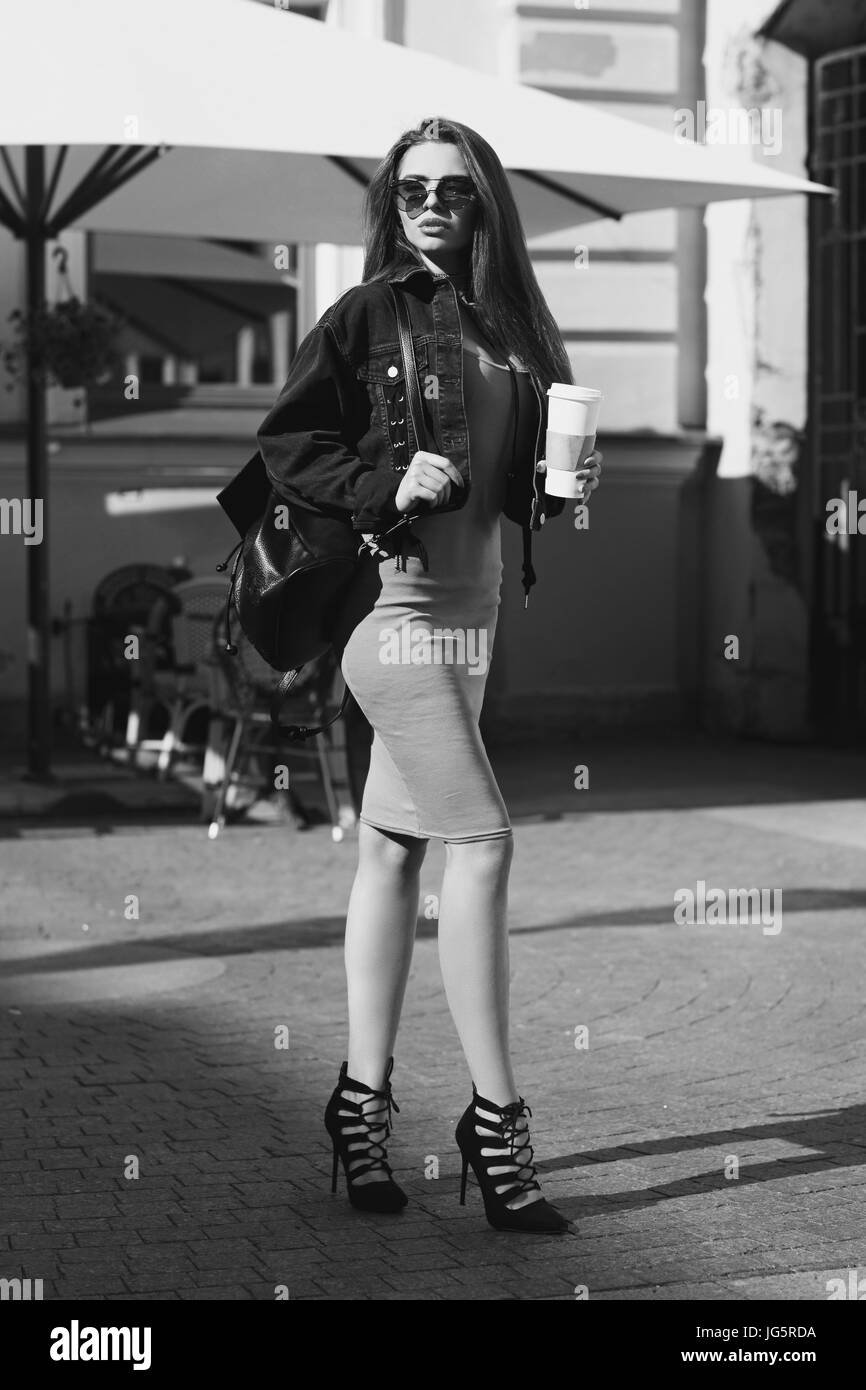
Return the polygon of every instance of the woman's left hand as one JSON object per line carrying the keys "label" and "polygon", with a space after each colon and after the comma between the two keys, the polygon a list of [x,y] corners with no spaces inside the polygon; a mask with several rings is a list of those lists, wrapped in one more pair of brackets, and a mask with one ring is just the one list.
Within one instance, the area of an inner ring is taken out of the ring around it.
{"label": "woman's left hand", "polygon": [[603,453],[595,449],[586,459],[583,467],[576,472],[576,478],[584,480],[583,493],[583,500],[587,501],[590,493],[600,485],[600,475]]}
{"label": "woman's left hand", "polygon": [[[601,463],[603,459],[603,453],[599,450],[594,450],[586,459],[582,468],[576,470],[574,476],[582,483],[582,492],[579,500],[586,501],[593,490],[599,486],[600,480]],[[545,473],[547,469],[546,460],[539,460],[537,467],[540,472]]]}

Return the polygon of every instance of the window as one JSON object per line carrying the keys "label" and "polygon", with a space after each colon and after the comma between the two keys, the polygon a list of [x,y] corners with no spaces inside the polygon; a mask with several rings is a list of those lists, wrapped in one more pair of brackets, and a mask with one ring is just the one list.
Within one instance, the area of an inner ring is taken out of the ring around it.
{"label": "window", "polygon": [[856,532],[828,538],[826,532],[827,503],[833,498],[866,498],[866,46],[826,56],[814,65],[812,178],[837,188],[837,198],[812,199],[810,268],[812,292],[811,402],[815,489],[813,495],[817,536],[815,625],[816,715],[821,724],[851,734],[866,721],[866,540]]}

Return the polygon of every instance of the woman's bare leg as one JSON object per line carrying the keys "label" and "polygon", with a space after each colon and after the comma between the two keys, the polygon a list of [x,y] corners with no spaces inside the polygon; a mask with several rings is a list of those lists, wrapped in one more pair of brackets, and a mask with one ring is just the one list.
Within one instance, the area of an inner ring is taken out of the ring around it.
{"label": "woman's bare leg", "polygon": [[[359,828],[359,860],[348,908],[344,955],[347,981],[349,1025],[348,1076],[378,1091],[383,1085],[388,1060],[393,1054],[414,944],[419,903],[420,875],[428,841],[379,830],[361,821]],[[358,1092],[344,1091],[346,1098],[359,1102],[367,1101],[365,1116],[385,1115],[385,1106]],[[388,1175],[378,1169],[356,1179],[360,1183],[385,1179]],[[370,1136],[375,1142],[384,1136],[375,1131]]]}
{"label": "woman's bare leg", "polygon": [[[507,884],[513,853],[512,835],[466,843],[446,842],[446,865],[440,902],[438,939],[441,968],[447,999],[474,1084],[480,1096],[501,1107],[519,1099],[511,1064],[509,1045],[509,948],[507,930]],[[541,1192],[531,1191],[514,1199],[508,1206],[517,1207],[539,1199]],[[496,1115],[480,1110],[477,1117],[496,1121]],[[525,1118],[518,1128],[525,1128]]]}

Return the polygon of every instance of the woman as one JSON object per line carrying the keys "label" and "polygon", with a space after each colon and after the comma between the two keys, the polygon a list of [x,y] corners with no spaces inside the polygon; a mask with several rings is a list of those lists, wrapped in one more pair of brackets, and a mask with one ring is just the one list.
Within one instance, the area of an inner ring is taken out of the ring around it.
{"label": "woman", "polygon": [[[341,297],[302,344],[284,389],[257,436],[271,482],[280,496],[342,513],[364,536],[386,530],[408,513],[422,513],[396,551],[395,565],[370,566],[371,588],[358,595],[343,647],[342,674],[375,733],[359,825],[359,861],[348,909],[345,949],[349,1022],[349,1051],[324,1117],[334,1148],[333,1191],[341,1159],[352,1205],[381,1212],[399,1211],[407,1202],[389,1167],[385,1143],[391,1131],[393,1051],[414,942],[422,865],[430,837],[445,840],[446,865],[440,898],[438,937],[443,984],[473,1082],[473,1099],[456,1128],[465,1182],[470,1164],[481,1187],[488,1221],[498,1229],[561,1232],[569,1224],[542,1196],[534,1165],[525,1104],[515,1085],[508,1045],[509,968],[505,902],[514,835],[477,727],[497,618],[501,575],[499,519],[502,512],[524,529],[524,592],[533,585],[530,533],[564,508],[562,499],[545,497],[543,485],[544,393],[552,381],[573,381],[563,342],[534,278],[513,196],[498,157],[482,137],[459,123],[437,118],[401,135],[374,175],[366,197],[364,282]],[[407,302],[429,441],[412,452],[392,286]],[[597,487],[601,455],[595,452],[582,472],[586,494]]]}

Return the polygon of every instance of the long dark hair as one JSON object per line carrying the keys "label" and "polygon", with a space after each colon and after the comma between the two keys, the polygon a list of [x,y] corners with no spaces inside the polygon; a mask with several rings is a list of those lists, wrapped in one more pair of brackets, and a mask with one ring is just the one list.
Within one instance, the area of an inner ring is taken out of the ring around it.
{"label": "long dark hair", "polygon": [[429,118],[403,133],[389,150],[369,184],[364,201],[364,233],[365,255],[362,282],[383,281],[408,261],[421,261],[417,251],[406,238],[390,191],[403,156],[412,147],[430,140],[455,144],[478,191],[477,215],[471,252],[472,296],[478,317],[489,339],[505,355],[515,353],[541,380],[545,389],[554,381],[571,383],[574,377],[560,333],[537,282],[513,194],[499,158],[487,141],[469,126],[443,118]]}

